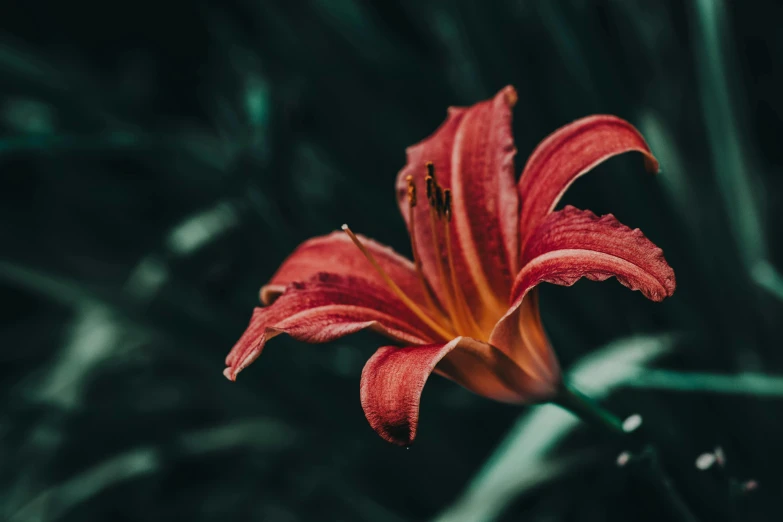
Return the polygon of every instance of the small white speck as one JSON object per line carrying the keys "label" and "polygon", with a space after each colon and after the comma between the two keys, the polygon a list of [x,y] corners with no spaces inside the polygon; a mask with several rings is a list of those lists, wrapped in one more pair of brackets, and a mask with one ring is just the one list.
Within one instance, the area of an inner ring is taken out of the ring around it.
{"label": "small white speck", "polygon": [[642,423],[642,419],[641,415],[637,414],[633,414],[626,419],[623,423],[623,429],[626,433],[630,433],[634,431],[640,427]]}
{"label": "small white speck", "polygon": [[630,460],[631,458],[631,454],[627,451],[623,451],[625,452],[620,453],[617,458],[616,460],[616,464],[620,467],[624,467]]}
{"label": "small white speck", "polygon": [[700,470],[707,470],[712,467],[715,463],[717,459],[714,453],[703,453],[697,458],[695,463],[696,467]]}

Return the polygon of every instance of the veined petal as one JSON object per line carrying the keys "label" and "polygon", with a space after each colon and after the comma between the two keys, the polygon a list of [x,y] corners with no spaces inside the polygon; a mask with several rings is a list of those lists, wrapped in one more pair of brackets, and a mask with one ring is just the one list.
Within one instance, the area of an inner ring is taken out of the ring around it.
{"label": "veined petal", "polygon": [[513,294],[517,296],[533,281],[544,281],[569,286],[582,276],[599,281],[615,275],[622,284],[634,290],[640,290],[648,299],[659,301],[673,294],[675,287],[675,274],[663,256],[663,251],[645,237],[639,229],[633,230],[622,224],[611,214],[599,217],[589,211],[567,206],[563,210],[550,214],[533,232],[522,256],[524,267],[516,279]]}
{"label": "veined petal", "polygon": [[[515,90],[509,86],[500,91],[495,97],[466,108],[450,108],[446,122],[432,135],[407,150],[408,162],[398,175],[398,200],[403,214],[410,228],[406,178],[411,175],[418,188],[424,189],[425,163],[432,162],[435,168],[435,176],[439,184],[452,192],[453,218],[450,223],[456,280],[480,325],[504,308],[518,263],[518,196],[514,188],[514,156],[516,151],[511,130],[511,109],[517,100]],[[434,247],[426,199],[414,208],[415,234],[425,274],[442,301],[444,292],[436,262],[446,258],[442,230],[437,230]]]}
{"label": "veined petal", "polygon": [[514,157],[516,153],[511,127],[512,109],[517,99],[516,91],[509,86],[499,92],[493,99],[475,105],[467,111],[457,131],[452,156],[451,186],[453,195],[454,225],[458,246],[477,292],[468,292],[467,299],[480,298],[487,300],[500,296],[504,302],[517,269],[518,253],[518,224],[519,200],[514,187]]}
{"label": "veined petal", "polygon": [[544,217],[553,210],[565,191],[576,179],[611,157],[630,151],[637,151],[643,153],[646,170],[657,174],[659,165],[641,134],[629,123],[615,116],[597,115],[580,119],[557,130],[541,142],[530,156],[518,184],[518,189],[522,204],[520,216],[520,230],[524,241]]}
{"label": "veined petal", "polygon": [[598,281],[614,276],[624,285],[634,290],[639,290],[648,299],[659,301],[673,294],[676,286],[674,272],[663,257],[663,252],[641,233],[639,229],[632,230],[618,222],[611,214],[598,218],[591,212],[569,206],[547,216],[533,232],[527,242],[522,257],[523,267],[515,281],[512,293],[513,303],[507,313],[497,324],[490,337],[490,343],[511,355],[516,349],[514,344],[520,336],[521,322],[525,320],[523,304],[530,290],[543,281],[569,287],[582,277]]}
{"label": "veined petal", "polygon": [[237,374],[257,358],[268,340],[282,333],[288,334],[298,340],[311,343],[325,343],[366,328],[374,330],[402,343],[415,344],[428,344],[441,338],[406,307],[386,288],[370,283],[365,279],[326,273],[316,275],[306,282],[291,283],[286,290],[271,306],[255,309],[247,329],[226,358],[225,376],[233,381]]}
{"label": "veined petal", "polygon": [[440,360],[458,345],[459,338],[445,344],[406,347],[386,346],[381,348],[367,361],[362,372],[360,388],[360,400],[367,419],[374,430],[387,441],[400,445],[408,445],[413,441],[416,435],[421,394],[427,380]]}
{"label": "veined petal", "polygon": [[[366,279],[370,284],[384,285],[382,278],[351,240],[344,232],[334,232],[327,235],[310,239],[301,244],[283,263],[269,282],[261,289],[260,296],[262,304],[269,305],[280,296],[290,283],[305,281],[319,273],[328,273]],[[363,236],[357,235],[364,245],[373,255],[383,269],[413,301],[422,306],[426,303],[423,287],[412,262],[397,253],[392,249]]]}
{"label": "veined petal", "polygon": [[494,346],[471,338],[463,337],[458,349],[450,352],[436,367],[436,373],[452,380],[476,394],[501,402],[524,404],[544,401],[551,397],[555,390],[557,382],[552,381],[548,376],[530,365],[522,364]]}
{"label": "veined petal", "polygon": [[561,370],[557,358],[541,322],[537,293],[534,288],[530,293],[513,308],[514,313],[500,329],[497,324],[490,335],[490,343],[511,359],[529,375],[538,384],[536,395],[543,400],[556,394],[561,382]]}
{"label": "veined petal", "polygon": [[369,423],[377,433],[387,441],[401,445],[409,445],[416,436],[421,395],[424,386],[433,371],[453,380],[475,393],[500,401],[515,403],[527,403],[539,399],[537,383],[504,354],[490,345],[465,337],[458,337],[447,343],[405,347],[388,346],[380,348],[367,362],[362,373],[360,392],[362,406]]}

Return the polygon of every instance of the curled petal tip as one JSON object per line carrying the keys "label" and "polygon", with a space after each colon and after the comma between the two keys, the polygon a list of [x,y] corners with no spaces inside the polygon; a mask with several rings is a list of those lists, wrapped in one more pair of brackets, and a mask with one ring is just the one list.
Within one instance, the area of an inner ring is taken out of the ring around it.
{"label": "curled petal tip", "polygon": [[672,297],[675,292],[676,288],[676,280],[673,273],[664,281],[665,293],[658,299],[654,299],[655,302],[660,302],[667,298]]}
{"label": "curled petal tip", "polygon": [[523,201],[519,222],[523,224],[523,234],[529,234],[556,206],[565,192],[575,180],[610,158],[632,151],[643,153],[645,169],[651,173],[659,172],[659,164],[643,137],[635,127],[625,120],[612,115],[593,115],[578,120],[562,127],[551,134],[538,145],[528,160],[518,186]]}
{"label": "curled petal tip", "polygon": [[227,379],[233,382],[237,379],[236,378],[237,373],[233,367],[228,367],[224,369],[223,374]]}
{"label": "curled petal tip", "polygon": [[409,449],[416,437],[416,429],[411,430],[407,427],[402,427],[398,430],[392,429],[385,433],[381,432],[378,432],[385,441],[400,447],[407,449]]}
{"label": "curled petal tip", "polygon": [[269,284],[262,287],[259,292],[259,298],[262,305],[267,306],[271,305],[286,289],[286,285],[276,284]]}

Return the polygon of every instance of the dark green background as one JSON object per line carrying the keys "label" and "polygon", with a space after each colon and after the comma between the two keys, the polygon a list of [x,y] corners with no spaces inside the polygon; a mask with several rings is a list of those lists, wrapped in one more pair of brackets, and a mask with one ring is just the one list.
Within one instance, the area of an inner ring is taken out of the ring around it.
{"label": "dark green background", "polygon": [[[259,288],[297,243],[347,224],[406,253],[408,239],[392,192],[395,175],[404,163],[404,148],[429,134],[444,118],[447,105],[472,104],[513,83],[520,96],[513,117],[519,169],[537,142],[562,124],[592,113],[615,113],[638,126],[663,164],[659,177],[645,175],[638,157],[616,158],[573,186],[565,202],[600,213],[611,212],[662,247],[679,280],[675,297],[656,305],[612,281],[542,288],[543,320],[565,369],[577,367],[589,353],[619,378],[585,370],[595,390],[618,415],[641,414],[679,491],[702,521],[781,519],[783,491],[781,383],[758,375],[782,373],[781,336],[780,221],[783,115],[783,7],[772,1],[671,0],[473,1],[202,1],[6,2],[0,13],[0,289],[3,313],[0,334],[0,519],[18,521],[374,521],[438,520],[442,522],[670,520],[670,514],[650,482],[613,462],[623,447],[582,426],[560,438],[545,421],[519,430],[530,410],[493,403],[435,377],[424,392],[419,438],[408,451],[386,444],[369,428],[358,401],[358,383],[363,362],[384,340],[366,333],[328,345],[310,346],[275,338],[259,361],[232,384],[222,378],[223,359],[249,318]],[[727,457],[725,470],[697,471],[695,459],[720,445]],[[624,352],[640,354],[658,371],[646,380],[621,364]],[[754,373],[745,382],[683,372]],[[759,482],[755,492],[736,493],[748,478]],[[550,453],[536,448],[549,440],[558,441]]]}

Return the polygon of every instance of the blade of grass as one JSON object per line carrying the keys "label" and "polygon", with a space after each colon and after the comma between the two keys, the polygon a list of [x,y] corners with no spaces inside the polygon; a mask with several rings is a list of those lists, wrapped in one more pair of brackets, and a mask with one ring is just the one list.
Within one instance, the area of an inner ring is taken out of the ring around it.
{"label": "blade of grass", "polygon": [[760,261],[766,258],[766,250],[763,233],[764,229],[757,202],[754,197],[747,153],[743,149],[743,135],[737,120],[736,108],[733,104],[729,81],[729,67],[731,63],[727,58],[726,42],[733,41],[727,30],[723,2],[719,0],[695,0],[694,10],[695,14],[695,61],[705,124],[717,180],[728,214],[733,236],[744,265],[749,271]]}

